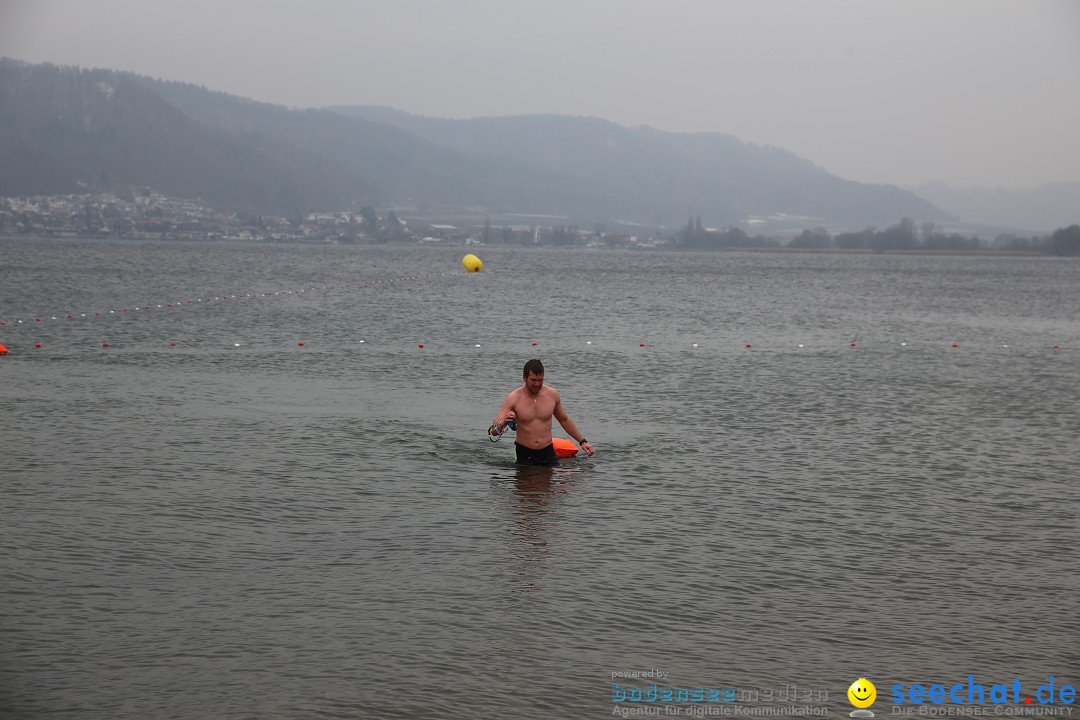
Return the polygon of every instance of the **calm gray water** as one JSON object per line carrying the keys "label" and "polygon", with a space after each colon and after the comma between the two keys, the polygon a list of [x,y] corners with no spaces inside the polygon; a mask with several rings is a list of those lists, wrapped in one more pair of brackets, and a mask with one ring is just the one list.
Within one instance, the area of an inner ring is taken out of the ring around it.
{"label": "calm gray water", "polygon": [[[863,675],[878,684],[877,716],[889,716],[892,684],[1021,681],[1027,694],[1048,680],[1079,685],[1080,411],[1080,261],[1033,258],[653,253],[479,249],[485,273],[463,273],[460,249],[210,245],[0,240],[0,366],[2,553],[0,560],[0,716],[7,718],[599,718],[613,715],[613,682],[644,687],[652,680],[612,678],[613,672],[661,670],[661,685],[769,690],[796,685],[832,717],[848,716],[847,686]],[[598,454],[547,472],[515,469],[511,442],[489,443],[484,430],[534,354]],[[681,715],[719,704],[680,703]]]}

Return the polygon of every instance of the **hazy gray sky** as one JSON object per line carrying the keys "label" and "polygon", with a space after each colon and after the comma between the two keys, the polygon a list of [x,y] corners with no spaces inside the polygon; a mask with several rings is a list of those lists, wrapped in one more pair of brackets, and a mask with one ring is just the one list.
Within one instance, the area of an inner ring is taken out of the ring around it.
{"label": "hazy gray sky", "polygon": [[628,126],[644,124],[669,131],[723,131],[750,142],[784,147],[847,179],[905,185],[941,180],[950,184],[1019,187],[1080,178],[1080,0],[327,0],[0,0],[0,54],[28,61],[118,69],[197,84],[267,102],[304,107],[349,104],[389,105],[412,113],[454,118],[542,113],[598,116]]}

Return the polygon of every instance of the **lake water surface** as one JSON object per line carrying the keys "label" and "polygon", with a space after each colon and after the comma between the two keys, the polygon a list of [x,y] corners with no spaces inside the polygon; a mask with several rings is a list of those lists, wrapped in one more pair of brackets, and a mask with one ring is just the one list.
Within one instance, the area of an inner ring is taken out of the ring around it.
{"label": "lake water surface", "polygon": [[[847,686],[864,676],[878,685],[877,716],[890,716],[894,684],[1022,683],[1026,697],[1049,679],[1080,686],[1080,450],[1080,261],[1044,258],[567,251],[479,247],[485,273],[463,273],[460,248],[321,247],[0,239],[0,372],[2,536],[0,567],[0,716],[7,718],[601,718],[630,706],[663,711],[662,703],[612,702],[627,687],[735,688],[742,703],[666,703],[685,717],[731,707],[787,707],[779,689],[830,718],[848,716]],[[551,471],[515,468],[511,440],[489,443],[485,429],[529,357],[541,357],[569,412],[599,452]],[[613,677],[616,672],[667,672],[661,679]]]}

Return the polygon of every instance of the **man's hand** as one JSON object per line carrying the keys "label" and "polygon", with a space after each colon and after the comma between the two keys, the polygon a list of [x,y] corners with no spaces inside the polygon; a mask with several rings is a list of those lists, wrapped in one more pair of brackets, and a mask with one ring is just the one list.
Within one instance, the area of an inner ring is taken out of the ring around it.
{"label": "man's hand", "polygon": [[596,451],[592,444],[586,441],[586,442],[582,443],[581,447],[590,457],[594,455]]}

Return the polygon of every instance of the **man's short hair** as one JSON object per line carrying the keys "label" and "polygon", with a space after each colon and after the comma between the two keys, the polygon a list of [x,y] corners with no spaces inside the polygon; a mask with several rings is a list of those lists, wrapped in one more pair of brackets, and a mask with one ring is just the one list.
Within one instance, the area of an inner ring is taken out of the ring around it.
{"label": "man's short hair", "polygon": [[523,377],[527,377],[530,373],[538,375],[543,375],[545,371],[542,362],[538,359],[531,359],[526,362],[523,371]]}

